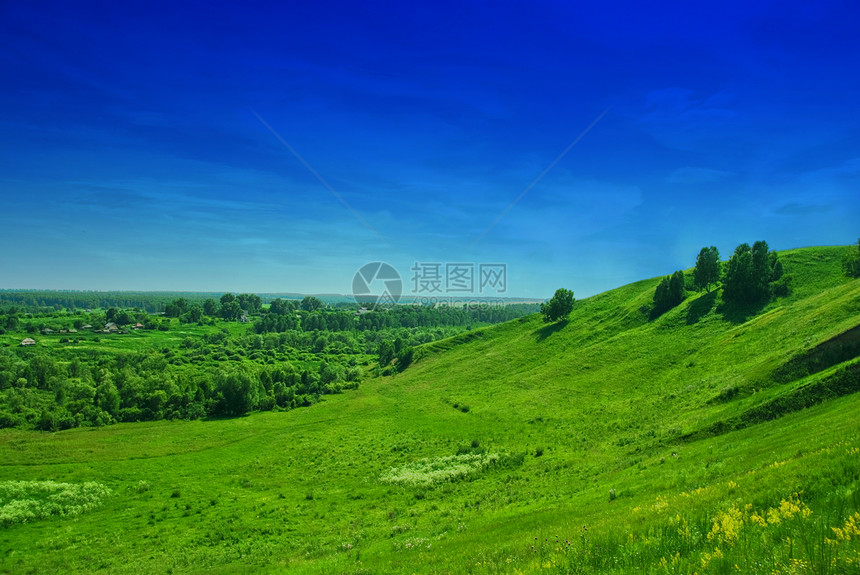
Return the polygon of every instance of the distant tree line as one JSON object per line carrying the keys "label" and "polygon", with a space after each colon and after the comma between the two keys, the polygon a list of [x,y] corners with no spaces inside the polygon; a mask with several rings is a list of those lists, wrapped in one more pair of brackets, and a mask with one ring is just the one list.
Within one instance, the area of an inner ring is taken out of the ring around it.
{"label": "distant tree line", "polygon": [[[20,309],[39,312],[51,310],[104,309],[113,307],[122,308],[134,308],[151,313],[163,311],[165,307],[171,300],[175,299],[175,295],[163,294],[152,292],[95,292],[24,290],[0,290],[0,304],[6,304],[13,305]],[[197,301],[208,297],[203,294],[188,294],[185,298]]]}
{"label": "distant tree line", "polygon": [[397,328],[424,328],[450,326],[467,326],[500,323],[538,311],[538,304],[510,304],[503,306],[412,306],[404,305],[378,311],[329,309],[316,306],[296,306],[292,301],[274,300],[265,314],[253,326],[257,333],[281,332],[298,329],[305,331],[375,331]]}

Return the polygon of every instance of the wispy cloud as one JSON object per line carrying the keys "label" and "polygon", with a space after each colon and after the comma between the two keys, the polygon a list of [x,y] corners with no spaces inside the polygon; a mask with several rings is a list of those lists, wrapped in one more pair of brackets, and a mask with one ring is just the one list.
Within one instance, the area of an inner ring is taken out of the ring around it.
{"label": "wispy cloud", "polygon": [[788,216],[807,216],[813,214],[825,213],[831,211],[833,207],[819,204],[795,202],[789,202],[778,206],[773,209],[773,214]]}

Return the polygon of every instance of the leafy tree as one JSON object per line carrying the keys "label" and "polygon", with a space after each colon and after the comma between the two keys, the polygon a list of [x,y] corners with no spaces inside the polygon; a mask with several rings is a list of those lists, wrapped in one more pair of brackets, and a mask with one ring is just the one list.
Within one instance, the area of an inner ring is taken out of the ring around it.
{"label": "leafy tree", "polygon": [[184,298],[179,298],[172,301],[165,306],[164,311],[165,316],[170,317],[178,317],[187,312],[188,310],[188,301]]}
{"label": "leafy tree", "polygon": [[202,320],[204,314],[202,306],[198,304],[193,304],[189,309],[187,313],[183,314],[181,320],[185,323],[196,323]]}
{"label": "leafy tree", "polygon": [[322,353],[325,349],[328,344],[328,338],[324,335],[319,335],[314,341],[312,350],[316,353]]}
{"label": "leafy tree", "polygon": [[219,302],[212,298],[207,298],[203,303],[202,309],[204,314],[208,316],[213,317],[217,315],[219,310]]}
{"label": "leafy tree", "polygon": [[739,245],[727,263],[723,292],[723,299],[728,302],[743,304],[755,303],[767,300],[771,294],[771,283],[781,278],[783,274],[782,265],[775,252],[769,251],[768,244],[764,241],[758,241],[751,247],[746,243]]}
{"label": "leafy tree", "polygon": [[723,292],[723,299],[732,302],[743,302],[753,299],[752,295],[755,288],[753,276],[752,251],[748,243],[738,245],[727,264]]}
{"label": "leafy tree", "polygon": [[383,340],[379,345],[378,351],[379,359],[379,364],[382,368],[386,366],[395,358],[395,353],[393,344],[387,340]]}
{"label": "leafy tree", "polygon": [[261,384],[246,371],[242,370],[234,371],[221,371],[217,374],[215,383],[217,391],[221,393],[222,399],[221,412],[227,415],[240,415],[248,412],[256,407],[261,393]]}
{"label": "leafy tree", "polygon": [[777,260],[775,253],[769,253],[769,249],[768,244],[764,241],[756,241],[753,245],[752,249],[753,267],[753,296],[756,301],[766,300],[769,295],[769,283],[774,272],[773,266]]}
{"label": "leafy tree", "polygon": [[262,300],[257,294],[239,294],[236,298],[236,300],[239,304],[242,310],[249,313],[258,313],[262,306]]}
{"label": "leafy tree", "polygon": [[300,306],[302,310],[310,311],[314,311],[323,307],[324,307],[324,303],[319,299],[313,296],[305,296],[301,302]]}
{"label": "leafy tree", "polygon": [[242,310],[239,304],[235,299],[229,300],[225,303],[222,296],[221,316],[227,320],[235,320],[240,317]]}
{"label": "leafy tree", "polygon": [[669,293],[671,304],[674,306],[680,304],[685,297],[685,285],[683,272],[679,270],[672,274],[669,284]]}
{"label": "leafy tree", "polygon": [[656,288],[653,300],[654,306],[654,313],[658,315],[680,304],[683,300],[685,296],[684,276],[682,271],[676,271],[671,276],[667,276],[663,278]]}
{"label": "leafy tree", "polygon": [[116,314],[114,322],[120,325],[127,325],[133,323],[134,318],[133,318],[132,314],[125,310]]}
{"label": "leafy tree", "polygon": [[709,247],[711,248],[703,247],[697,257],[696,265],[694,271],[694,284],[698,289],[705,288],[708,293],[710,284],[718,282],[720,273],[720,257],[718,249],[714,246]]}
{"label": "leafy tree", "polygon": [[543,315],[546,322],[554,322],[566,318],[571,312],[573,308],[574,298],[574,291],[563,288],[559,288],[548,302],[543,303],[540,310]]}
{"label": "leafy tree", "polygon": [[343,369],[340,365],[322,361],[319,371],[319,380],[320,384],[325,385],[331,383],[335,383],[343,379]]}
{"label": "leafy tree", "polygon": [[401,372],[405,370],[412,362],[414,357],[414,351],[412,347],[405,347],[400,350],[397,355],[397,370]]}
{"label": "leafy tree", "polygon": [[284,315],[294,310],[292,303],[279,298],[272,301],[269,307],[268,312],[275,315]]}

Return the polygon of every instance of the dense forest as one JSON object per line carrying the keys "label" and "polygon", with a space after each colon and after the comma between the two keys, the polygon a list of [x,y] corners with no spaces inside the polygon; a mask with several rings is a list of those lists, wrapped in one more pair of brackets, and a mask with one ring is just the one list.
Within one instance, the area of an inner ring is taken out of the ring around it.
{"label": "dense forest", "polygon": [[[28,427],[44,430],[147,420],[234,416],[257,410],[291,409],[316,403],[322,396],[357,387],[362,378],[375,374],[389,375],[404,368],[413,360],[413,347],[478,327],[537,312],[538,304],[447,306],[400,306],[375,310],[341,304],[329,305],[312,295],[300,300],[275,298],[267,305],[255,294],[152,294],[113,294],[108,297],[57,292],[5,292],[6,302],[0,297],[0,427]],[[100,307],[102,303],[137,305]]]}

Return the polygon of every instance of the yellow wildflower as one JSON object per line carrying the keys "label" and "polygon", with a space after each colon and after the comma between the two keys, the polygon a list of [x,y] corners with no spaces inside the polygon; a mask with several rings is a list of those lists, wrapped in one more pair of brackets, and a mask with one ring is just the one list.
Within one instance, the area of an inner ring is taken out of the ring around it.
{"label": "yellow wildflower", "polygon": [[743,526],[743,516],[739,508],[733,507],[725,511],[718,512],[714,519],[712,528],[707,536],[708,540],[715,540],[724,542],[730,545],[737,541],[740,531]]}

